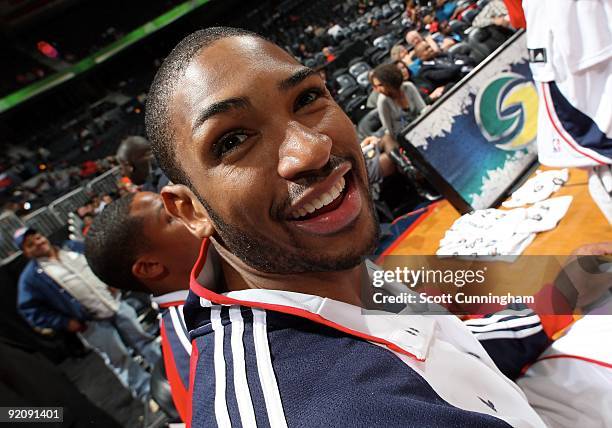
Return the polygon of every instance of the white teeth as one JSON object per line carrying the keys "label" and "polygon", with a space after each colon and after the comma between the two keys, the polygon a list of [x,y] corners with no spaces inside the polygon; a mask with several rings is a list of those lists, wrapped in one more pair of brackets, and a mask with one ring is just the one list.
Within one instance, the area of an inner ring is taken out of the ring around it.
{"label": "white teeth", "polygon": [[341,178],[338,184],[340,187],[340,191],[342,191],[344,189],[345,185],[345,181],[344,177],[341,177]]}
{"label": "white teeth", "polygon": [[328,192],[329,193],[325,193],[321,198],[323,205],[327,205],[332,202],[335,198]]}
{"label": "white teeth", "polygon": [[341,193],[345,186],[345,180],[343,176],[340,179],[332,189],[309,203],[305,204],[304,207],[294,211],[291,215],[294,219],[297,219],[315,211],[329,204],[335,200]]}

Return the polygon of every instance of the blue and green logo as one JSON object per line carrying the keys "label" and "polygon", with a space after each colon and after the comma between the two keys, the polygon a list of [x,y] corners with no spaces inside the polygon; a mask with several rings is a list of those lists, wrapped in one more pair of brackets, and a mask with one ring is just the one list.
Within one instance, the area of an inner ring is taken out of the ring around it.
{"label": "blue and green logo", "polygon": [[537,92],[533,82],[516,73],[501,73],[486,83],[477,95],[475,101],[475,118],[484,137],[499,149],[511,151],[525,148],[535,140],[537,132],[537,122],[538,100]]}

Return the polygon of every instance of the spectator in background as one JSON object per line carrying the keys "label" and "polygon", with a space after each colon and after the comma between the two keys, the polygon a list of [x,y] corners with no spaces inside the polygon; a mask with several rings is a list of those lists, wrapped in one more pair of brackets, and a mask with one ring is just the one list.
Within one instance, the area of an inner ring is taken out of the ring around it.
{"label": "spectator in background", "polygon": [[30,260],[19,277],[17,307],[20,314],[35,328],[80,333],[89,344],[104,354],[125,385],[129,386],[135,396],[142,400],[146,399],[149,389],[150,374],[131,357],[130,347],[152,365],[159,359],[160,351],[153,337],[144,332],[137,319],[135,310],[126,303],[115,298],[106,284],[99,280],[90,269],[84,256],[82,243],[67,241],[65,248],[54,247],[45,236],[30,228],[20,228],[14,234],[14,244],[23,251],[24,256]]}
{"label": "spectator in background", "polygon": [[429,33],[425,38],[416,30],[412,30],[407,33],[405,38],[408,43],[414,47],[415,47],[424,41],[428,43],[432,50],[437,53],[441,52],[446,51],[456,43],[452,38],[447,37],[443,38],[440,45]]}
{"label": "spectator in background", "polygon": [[153,158],[149,141],[140,136],[130,136],[122,141],[117,151],[116,156],[121,168],[122,174],[130,179],[134,185],[141,186],[141,190],[160,192],[158,191],[170,182],[160,169],[152,164]]}
{"label": "spectator in background", "polygon": [[333,21],[332,20],[330,28],[328,28],[327,33],[330,36],[334,39],[337,39],[341,33],[343,29],[340,25]]}
{"label": "spectator in background", "polygon": [[401,71],[393,64],[383,64],[375,68],[373,72],[372,79],[374,90],[380,93],[377,102],[378,113],[382,124],[387,134],[394,140],[397,133],[418,116],[422,111],[426,105],[414,84],[410,82],[404,82]]}
{"label": "spectator in background", "polygon": [[414,51],[408,51],[405,46],[398,44],[393,46],[390,53],[391,60],[397,63],[397,61],[402,61],[405,65],[409,72],[410,76],[417,76],[420,70],[421,62],[419,59],[413,58]]}
{"label": "spectator in background", "polygon": [[[372,109],[376,108],[377,104],[378,96],[379,98],[380,94],[378,91],[372,89],[369,94],[366,102],[366,106],[368,109]],[[371,71],[368,71],[368,80],[373,89],[373,79],[372,81],[373,74],[373,70],[369,70]]]}
{"label": "spectator in background", "polygon": [[492,25],[508,28],[510,28],[510,22],[507,9],[503,0],[492,0],[488,3],[487,3],[474,19],[472,23],[473,27],[483,28]]}
{"label": "spectator in background", "polygon": [[84,237],[85,236],[87,235],[90,227],[93,221],[93,215],[88,213],[84,215],[82,219],[83,223],[82,233]]}
{"label": "spectator in background", "polygon": [[422,64],[419,76],[425,85],[425,89],[429,92],[431,99],[436,99],[468,73],[472,70],[475,64],[474,60],[468,57],[437,52],[432,49],[430,44],[424,41],[415,46],[415,55],[421,60]]}
{"label": "spectator in background", "polygon": [[401,44],[397,44],[391,48],[390,55],[392,61],[401,61],[405,60],[406,57],[408,57],[408,65],[411,61],[409,59],[409,53],[407,49],[402,45]]}
{"label": "spectator in background", "polygon": [[410,71],[408,67],[403,61],[399,60],[394,62],[394,64],[402,74],[403,81],[409,81],[410,77]]}
{"label": "spectator in background", "polygon": [[457,4],[458,3],[445,0],[436,0],[436,9],[435,14],[436,20],[440,23],[450,20],[456,8]]}
{"label": "spectator in background", "polygon": [[111,192],[113,193],[105,193],[101,195],[101,200],[100,205],[99,205],[97,214],[103,211],[105,207],[109,205],[117,196],[115,192]]}
{"label": "spectator in background", "polygon": [[332,62],[334,59],[335,61],[335,56],[332,52],[331,48],[329,47],[324,47],[322,50],[322,52],[326,59],[326,62]]}
{"label": "spectator in background", "polygon": [[484,43],[491,51],[495,49],[503,43],[515,33],[510,23],[510,18],[505,3],[501,0],[493,0],[486,4],[479,14],[477,15],[472,23],[472,27],[480,28],[489,34]]}

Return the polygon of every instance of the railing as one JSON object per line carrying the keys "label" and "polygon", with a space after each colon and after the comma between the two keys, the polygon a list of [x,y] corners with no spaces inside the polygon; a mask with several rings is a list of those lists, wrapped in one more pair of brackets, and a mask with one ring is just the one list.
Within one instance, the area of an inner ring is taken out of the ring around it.
{"label": "railing", "polygon": [[53,210],[48,207],[43,207],[24,217],[22,220],[24,224],[40,232],[46,236],[48,236],[54,233],[58,230],[62,228],[65,223]]}
{"label": "railing", "polygon": [[58,215],[62,222],[65,224],[68,219],[68,214],[75,211],[80,207],[86,204],[89,199],[84,187],[79,187],[49,204],[48,208]]}
{"label": "railing", "polygon": [[120,169],[119,167],[114,167],[89,182],[85,187],[87,192],[95,194],[108,193],[112,192],[117,190],[117,181],[121,178]]}
{"label": "railing", "polygon": [[117,190],[117,184],[120,176],[119,167],[115,167],[92,180],[84,186],[71,191],[52,202],[49,206],[41,208],[29,214],[21,219],[12,212],[3,213],[0,217],[0,266],[9,263],[22,253],[13,243],[13,234],[19,228],[25,226],[31,227],[48,236],[53,234],[67,225],[69,215],[89,200],[91,194],[109,193]]}
{"label": "railing", "polygon": [[20,253],[13,244],[12,238],[15,231],[25,225],[13,212],[7,212],[0,215],[0,266],[8,263],[18,256]]}

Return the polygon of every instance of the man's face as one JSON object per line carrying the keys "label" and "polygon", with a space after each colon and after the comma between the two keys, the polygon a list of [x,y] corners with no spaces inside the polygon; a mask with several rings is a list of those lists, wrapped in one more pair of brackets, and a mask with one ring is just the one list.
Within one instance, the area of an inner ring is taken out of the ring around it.
{"label": "man's face", "polygon": [[434,50],[432,48],[427,42],[424,41],[420,43],[415,47],[415,53],[418,58],[424,61],[430,60],[430,59],[434,58],[435,54]]}
{"label": "man's face", "polygon": [[39,233],[34,233],[27,235],[23,243],[23,253],[27,258],[31,258],[48,257],[51,253],[52,247],[48,239],[44,236]]}
{"label": "man's face", "polygon": [[176,156],[188,176],[214,227],[216,236],[225,247],[248,265],[262,272],[291,273],[348,269],[358,264],[361,256],[372,250],[378,230],[367,185],[367,176],[364,160],[353,125],[331,97],[319,75],[301,65],[275,45],[253,37],[233,37],[220,40],[197,54],[188,68],[170,105],[172,122],[176,135]]}
{"label": "man's face", "polygon": [[153,157],[150,150],[144,151],[140,151],[132,150],[125,153],[118,154],[117,158],[118,158],[122,175],[128,176],[133,183],[137,185],[140,185],[146,182],[151,172],[151,162]]}
{"label": "man's face", "polygon": [[416,46],[417,45],[424,40],[420,34],[416,31],[411,31],[406,34],[406,41],[412,45],[412,46]]}
{"label": "man's face", "polygon": [[180,272],[190,269],[196,259],[199,252],[200,240],[193,236],[183,224],[169,215],[165,210],[161,196],[152,192],[140,192],[135,195],[130,208],[130,215],[139,217],[143,219],[143,232],[149,243],[151,253],[171,272]]}

